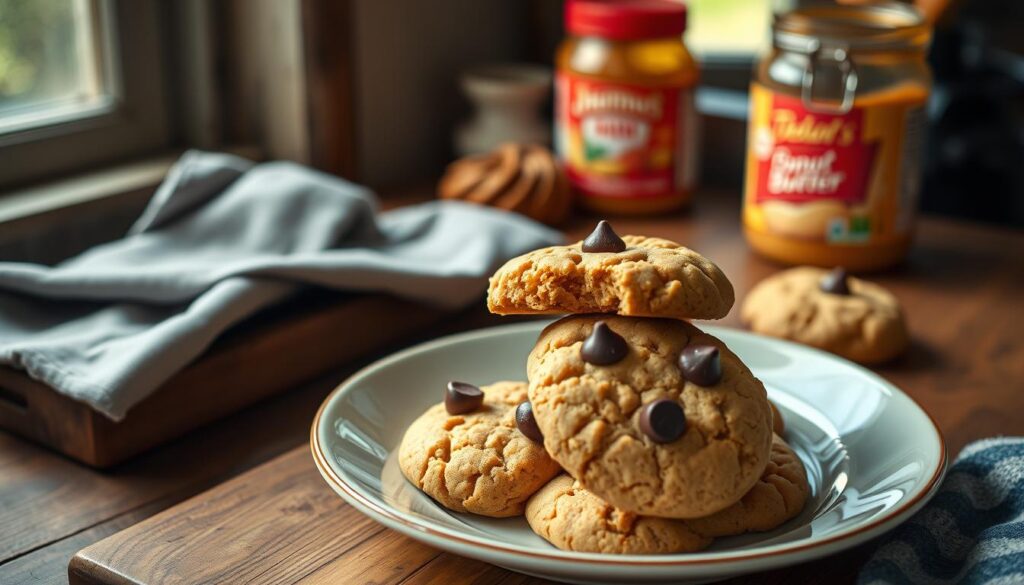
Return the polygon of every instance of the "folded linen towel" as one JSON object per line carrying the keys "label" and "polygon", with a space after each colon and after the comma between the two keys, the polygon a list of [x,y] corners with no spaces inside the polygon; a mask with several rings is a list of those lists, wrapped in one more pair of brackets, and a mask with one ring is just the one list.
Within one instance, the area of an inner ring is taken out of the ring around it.
{"label": "folded linen towel", "polygon": [[560,234],[528,219],[510,213],[457,202],[433,202],[378,214],[374,197],[367,189],[294,164],[278,162],[258,165],[230,155],[194,152],[184,154],[125,238],[95,248],[54,267],[23,263],[0,263],[0,363],[18,367],[62,393],[86,403],[115,421],[198,355],[226,328],[308,284],[354,291],[383,291],[451,308],[461,307],[484,295],[487,276],[504,260],[529,250],[561,242]]}
{"label": "folded linen towel", "polygon": [[905,584],[1024,584],[1024,437],[978,440],[965,447],[951,467],[939,491],[923,509],[884,539],[864,567],[857,581],[862,585]]}

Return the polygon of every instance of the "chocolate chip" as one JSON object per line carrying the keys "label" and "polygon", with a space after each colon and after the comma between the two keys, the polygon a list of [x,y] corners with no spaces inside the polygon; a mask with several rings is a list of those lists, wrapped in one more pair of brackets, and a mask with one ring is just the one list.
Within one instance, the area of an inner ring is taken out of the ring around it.
{"label": "chocolate chip", "polygon": [[711,345],[693,345],[685,348],[681,353],[679,359],[679,364],[685,379],[700,386],[712,386],[718,383],[722,376],[722,372],[719,348]]}
{"label": "chocolate chip", "polygon": [[583,343],[581,350],[581,357],[585,362],[596,365],[610,365],[621,361],[628,354],[628,345],[624,338],[616,333],[603,321],[599,321],[594,324],[592,332]]}
{"label": "chocolate chip", "polygon": [[450,381],[447,386],[444,398],[445,407],[447,412],[454,415],[460,414],[464,414],[475,411],[482,405],[484,397],[483,391],[478,387],[467,383],[456,381]]}
{"label": "chocolate chip", "polygon": [[849,295],[850,291],[848,283],[848,275],[846,270],[842,267],[836,267],[820,279],[819,286],[822,291],[827,293],[839,295]]}
{"label": "chocolate chip", "polygon": [[536,443],[543,444],[543,435],[536,421],[532,408],[532,404],[528,401],[524,401],[517,406],[515,415],[517,427],[522,434]]}
{"label": "chocolate chip", "polygon": [[581,248],[583,252],[593,253],[602,252],[608,252],[615,253],[624,251],[626,248],[626,244],[615,232],[607,221],[601,220],[594,229],[583,242]]}
{"label": "chocolate chip", "polygon": [[657,443],[668,443],[676,440],[683,435],[686,429],[686,418],[682,407],[677,401],[667,398],[662,398],[644,405],[641,410],[639,420],[639,426],[643,433]]}

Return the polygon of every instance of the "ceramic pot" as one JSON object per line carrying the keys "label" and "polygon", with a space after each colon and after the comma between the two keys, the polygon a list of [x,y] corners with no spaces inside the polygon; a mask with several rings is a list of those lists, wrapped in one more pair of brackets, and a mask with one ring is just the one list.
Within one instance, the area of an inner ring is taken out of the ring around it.
{"label": "ceramic pot", "polygon": [[505,142],[551,145],[551,132],[549,124],[542,118],[541,109],[551,93],[552,74],[550,68],[526,64],[494,64],[469,69],[460,76],[460,87],[474,106],[474,115],[456,130],[454,138],[455,148],[460,156],[488,152]]}

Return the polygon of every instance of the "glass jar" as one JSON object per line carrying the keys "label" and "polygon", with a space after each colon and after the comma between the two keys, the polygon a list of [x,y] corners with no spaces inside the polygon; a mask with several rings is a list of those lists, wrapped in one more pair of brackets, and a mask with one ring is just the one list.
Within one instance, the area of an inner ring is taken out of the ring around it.
{"label": "glass jar", "polygon": [[686,5],[664,0],[601,1],[590,0],[568,0],[565,21],[570,36],[561,44],[556,57],[556,149],[583,207],[605,214],[647,214],[683,207],[688,201],[695,177],[696,118],[693,107],[693,90],[698,80],[698,66],[681,39],[686,25]]}
{"label": "glass jar", "polygon": [[930,93],[931,77],[925,57],[932,32],[919,13],[910,6],[892,1],[865,5],[813,5],[776,16],[773,26],[773,49],[758,65],[752,86],[743,218],[744,232],[751,247],[766,257],[787,263],[845,267],[852,270],[879,269],[903,260],[910,246],[921,177],[921,163],[926,125],[925,104]]}

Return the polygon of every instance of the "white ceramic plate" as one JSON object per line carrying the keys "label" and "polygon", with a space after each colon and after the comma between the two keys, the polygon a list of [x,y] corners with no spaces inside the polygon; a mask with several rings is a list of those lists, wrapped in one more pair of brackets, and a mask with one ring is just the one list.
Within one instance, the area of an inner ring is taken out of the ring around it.
{"label": "white ceramic plate", "polygon": [[736,330],[701,326],[726,343],[761,379],[786,420],[786,438],[804,461],[813,491],[802,515],[769,533],[719,539],[705,552],[675,555],[608,555],[560,551],[532,533],[523,518],[497,520],[446,511],[407,482],[399,470],[394,456],[407,425],[440,398],[447,380],[458,379],[482,385],[493,381],[525,379],[525,360],[545,322],[533,322],[486,329],[438,339],[392,355],[354,374],[328,397],[314,419],[311,436],[313,456],[324,479],[346,501],[380,523],[431,545],[525,573],[579,583],[645,583],[713,580],[810,560],[854,546],[893,528],[923,506],[935,491],[945,471],[946,457],[942,438],[932,419],[908,396],[868,370],[821,351]]}

